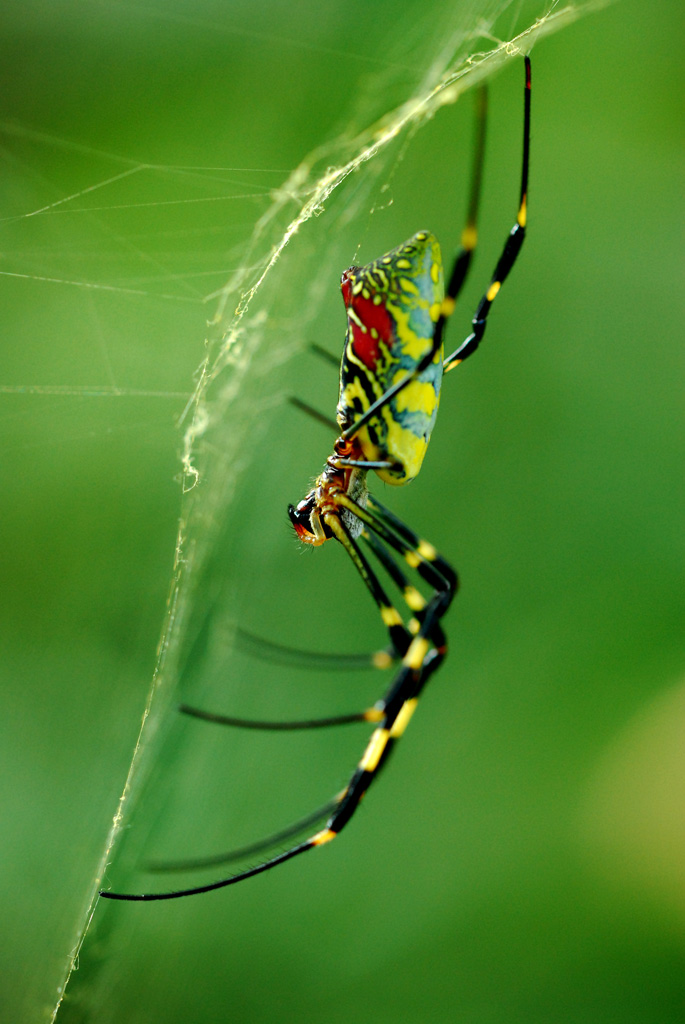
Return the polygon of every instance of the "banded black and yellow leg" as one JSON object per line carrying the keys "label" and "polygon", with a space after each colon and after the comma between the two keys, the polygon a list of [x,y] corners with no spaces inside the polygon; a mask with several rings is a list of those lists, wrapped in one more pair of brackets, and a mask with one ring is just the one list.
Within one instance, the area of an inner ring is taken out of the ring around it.
{"label": "banded black and yellow leg", "polygon": [[[262,660],[280,664],[291,665],[313,670],[360,670],[370,668],[387,669],[394,664],[398,656],[397,652],[391,647],[371,652],[357,653],[336,653],[316,652],[281,644],[271,641],[238,627],[235,631],[236,645],[245,652]],[[340,427],[335,421],[304,401],[295,396],[289,396],[288,401],[296,408],[331,430],[337,435]],[[369,462],[363,463],[355,461],[355,468],[377,469],[390,467],[390,462]],[[319,345],[311,344],[311,349],[328,361],[333,361],[339,370],[339,361]],[[349,459],[343,464],[350,464]]]}
{"label": "banded black and yellow leg", "polygon": [[[100,895],[107,899],[142,902],[167,900],[205,893],[229,886],[272,869],[301,854],[331,841],[349,822],[365,793],[384,765],[395,741],[403,734],[413,714],[419,693],[445,653],[432,648],[428,636],[443,613],[441,604],[447,600],[447,594],[440,594],[433,598],[419,633],[411,642],[403,658],[399,673],[385,700],[385,712],[382,725],[375,730],[347,787],[330,805],[334,808],[325,826],[311,837],[291,848],[253,867],[224,879],[191,888],[158,893],[123,893],[101,890]],[[252,852],[276,840],[273,836],[251,847]],[[300,826],[300,822],[284,831],[291,836]]]}
{"label": "banded black and yellow leg", "polygon": [[361,535],[402,594],[404,602],[411,612],[412,617],[408,624],[408,629],[413,635],[417,633],[428,603],[426,599],[416,587],[412,585],[399,567],[386,548],[371,529],[366,528]]}
{"label": "banded black and yellow leg", "polygon": [[[345,504],[367,524],[369,536],[373,550],[398,586],[405,592],[405,599],[410,607],[415,604],[415,617],[410,626],[412,632],[427,639],[428,645],[424,653],[424,667],[430,663],[432,672],[440,664],[446,652],[445,638],[439,620],[449,607],[458,587],[458,578],[456,572],[431,544],[422,540],[399,519],[369,496],[368,508],[363,509],[350,499],[345,499]],[[382,540],[403,556],[408,565],[415,569],[434,590],[434,595],[427,603],[421,594],[413,588],[407,601],[407,580],[384,546]],[[386,711],[394,692],[394,683],[390,691],[374,708]]]}
{"label": "banded black and yellow leg", "polygon": [[459,587],[458,573],[430,542],[425,541],[391,511],[370,494],[367,503],[367,510],[405,541],[403,553],[408,564],[423,576],[422,565],[427,575],[423,577],[430,583],[435,578],[434,572],[444,581],[445,588],[450,590],[453,598]]}
{"label": "banded black and yellow leg", "polygon": [[[363,535],[400,589],[402,589],[405,602],[415,614],[409,624],[410,631],[414,634],[418,633],[422,623],[431,610],[431,602],[410,584],[391,555],[373,532],[365,530]],[[424,669],[429,660],[433,665],[431,672],[435,669],[444,656],[446,649],[445,635],[440,624],[436,619],[430,633],[430,640],[434,648],[424,661]],[[447,562],[438,555],[443,567],[443,576],[450,579],[450,591],[446,601],[444,610],[446,610],[457,589],[457,577]],[[397,517],[393,517],[396,526],[401,526],[415,543],[407,551],[412,555],[417,545],[425,545]],[[381,702],[376,707],[384,707]],[[447,594],[447,590],[438,592]]]}
{"label": "banded black and yellow leg", "polygon": [[383,541],[400,553],[411,568],[415,569],[424,580],[439,594],[448,594],[447,608],[457,588],[457,573],[430,543],[422,540],[395,516],[369,496],[367,507],[363,508],[347,495],[340,495],[338,500],[341,505],[351,511]]}
{"label": "banded black and yellow leg", "polygon": [[517,258],[525,238],[527,214],[527,200],[530,142],[531,74],[530,59],[525,57],[524,117],[522,173],[519,206],[516,222],[507,238],[502,254],[497,264],[489,286],[481,300],[472,321],[472,332],[458,348],[444,360],[443,368],[446,373],[461,363],[475,351],[483,337],[487,323],[487,318],[493,303]]}
{"label": "banded black and yellow leg", "polygon": [[477,243],[478,235],[477,225],[483,173],[487,119],[487,86],[482,86],[475,93],[475,131],[474,150],[469,197],[466,221],[461,236],[461,247],[456,256],[447,282],[440,316],[436,325],[436,333],[441,343],[446,322],[455,310],[456,302],[465,282]]}
{"label": "banded black and yellow leg", "polygon": [[[317,653],[274,643],[239,628],[236,632],[236,638],[242,648],[264,660],[314,669],[363,669],[371,667],[383,669],[390,667],[399,656],[397,650],[392,647],[367,654]],[[283,721],[253,720],[206,711],[183,703],[178,709],[183,713],[211,723],[265,731],[284,731],[319,728],[379,720],[376,708],[344,715],[305,720]],[[401,592],[405,603],[414,616],[407,627],[411,635],[417,634],[428,600],[411,584],[374,533],[365,531],[364,538]],[[373,580],[371,591],[378,604],[384,623],[395,619],[394,609],[367,562],[363,565],[367,577]],[[424,544],[398,520],[394,524],[403,526],[405,534],[419,544]],[[406,629],[402,635],[402,646],[405,650],[409,639]],[[435,583],[435,578],[431,576],[428,582]],[[412,559],[412,567],[417,567]]]}
{"label": "banded black and yellow leg", "polygon": [[[411,641],[411,635],[399,613],[389,598],[374,571],[355,540],[337,513],[328,513],[324,518],[326,525],[346,550],[371,594],[379,610],[383,623],[387,630],[392,650],[398,652],[400,656],[404,655]],[[355,512],[360,507],[354,502],[341,495],[341,503]]]}
{"label": "banded black and yellow leg", "polygon": [[[370,666],[386,668],[405,652],[411,642],[413,630],[408,629],[355,540],[336,515],[332,514],[325,518],[327,525],[348,552],[378,607],[390,640],[390,646],[387,650],[359,656]],[[294,731],[329,727],[366,722],[378,722],[382,716],[378,704],[359,712],[313,719],[277,721],[249,719],[208,711],[183,703],[178,709],[183,713],[211,723],[240,728],[267,731]],[[382,562],[401,587],[406,602],[413,611],[423,610],[425,602],[418,591],[410,585],[385,551]],[[310,652],[269,644],[274,649],[272,653],[308,658],[312,657]],[[257,640],[258,647],[263,643],[259,638],[251,638]]]}
{"label": "banded black and yellow leg", "polygon": [[403,735],[416,708],[419,696],[429,677],[442,661],[446,653],[444,643],[438,651],[432,645],[431,635],[435,626],[444,613],[443,605],[449,600],[447,594],[438,594],[432,600],[419,632],[410,645],[404,657],[396,680],[384,700],[385,716],[383,723],[376,728],[352,777],[342,800],[323,829],[309,841],[315,846],[322,845],[336,837],[350,820],[365,794],[386,763],[396,741]]}
{"label": "banded black and yellow leg", "polygon": [[[406,651],[412,640],[412,631],[405,624],[358,545],[338,516],[331,513],[325,517],[326,525],[346,549],[377,605],[383,622],[388,632],[391,647],[385,652],[377,652],[373,657],[378,667],[384,667]],[[377,722],[383,717],[378,704],[359,712],[313,719],[277,721],[244,718],[207,711],[187,704],[181,704],[179,710],[183,713],[210,723],[246,729],[266,731],[293,731],[331,727],[364,722]],[[383,562],[402,589],[408,606],[423,610],[423,599],[419,592],[410,586],[385,552]],[[428,580],[433,586],[440,577],[429,575]],[[354,509],[360,508],[355,503],[351,503]],[[280,648],[291,653],[292,649]],[[308,652],[297,652],[304,656]]]}
{"label": "banded black and yellow leg", "polygon": [[[458,579],[451,567],[427,542],[414,538],[416,544],[404,545],[400,542],[395,545],[398,552],[403,554],[407,564],[419,571],[427,582],[434,587],[434,596],[428,601],[414,588],[410,588],[423,604],[420,608],[417,601],[414,617],[408,625],[412,633],[417,634],[428,617],[432,618],[433,624],[427,636],[434,648],[427,656],[424,665],[440,656],[432,668],[432,672],[442,659],[446,651],[445,636],[439,621],[449,607],[458,588]],[[435,570],[431,564],[424,562],[422,557],[417,556],[417,550],[420,546],[425,553],[431,553],[438,564],[439,571],[436,578]],[[439,602],[440,611],[437,617],[434,611],[436,601]],[[385,559],[395,562],[386,550]],[[383,704],[378,702],[377,707],[384,708]],[[378,540],[379,552],[383,547]],[[415,599],[410,598],[414,604]]]}
{"label": "banded black and yellow leg", "polygon": [[[381,701],[366,713],[335,718],[283,723],[254,722],[201,712],[183,705],[181,709],[199,718],[213,722],[243,727],[282,731],[348,723],[354,721],[383,722],[387,728],[388,707],[395,724],[390,730],[391,735],[375,773],[385,761],[394,741],[407,726],[409,709],[413,708],[429,677],[442,661],[446,652],[446,640],[437,619],[430,627],[430,648],[425,655],[419,675],[413,677],[414,691],[411,699],[406,692],[406,665]],[[148,865],[148,870],[159,873],[188,871],[226,864],[266,850],[293,837],[324,817],[333,820],[341,804],[347,797],[349,787],[335,798],[305,817],[279,831],[251,844],[216,855],[175,861],[155,862]],[[435,602],[423,601],[422,612],[435,617]],[[382,545],[372,536],[370,541],[376,551],[383,551]],[[405,704],[404,718],[400,718],[392,709],[393,704],[401,710]],[[405,579],[386,551],[386,555],[401,580]],[[424,649],[423,644],[413,658],[415,662]],[[407,704],[413,698],[415,704]],[[421,627],[417,621],[417,631]]]}
{"label": "banded black and yellow leg", "polygon": [[[390,652],[388,656],[391,661],[396,657],[404,655],[412,640],[412,635],[353,537],[336,514],[328,514],[325,518],[326,524],[346,549],[378,607],[390,641]],[[282,721],[256,720],[208,712],[183,703],[179,709],[184,713],[208,722],[240,728],[268,731],[293,731],[328,727],[365,722],[377,722],[383,717],[378,704],[359,712],[313,719]]]}

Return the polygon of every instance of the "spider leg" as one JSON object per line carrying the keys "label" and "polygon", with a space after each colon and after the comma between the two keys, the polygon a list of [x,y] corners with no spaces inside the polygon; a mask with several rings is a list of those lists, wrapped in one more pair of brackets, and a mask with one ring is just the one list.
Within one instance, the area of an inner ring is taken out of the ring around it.
{"label": "spider leg", "polygon": [[[385,716],[383,722],[374,731],[341,801],[324,828],[309,841],[314,847],[333,840],[350,820],[364,795],[385,764],[395,743],[403,734],[415,710],[419,697],[429,678],[441,663],[447,652],[445,638],[438,624],[449,601],[449,595],[441,593],[432,598],[419,631],[412,641],[403,659],[396,679],[383,701]],[[431,647],[436,628],[441,642],[439,648]]]}
{"label": "spider leg", "polygon": [[[412,637],[397,609],[391,601],[358,544],[342,521],[338,513],[328,513],[323,517],[326,525],[343,546],[349,555],[377,605],[383,622],[388,632],[391,648],[401,656],[405,653],[411,641]],[[341,494],[337,499],[343,506],[355,512],[359,507],[354,501]]]}
{"label": "spider leg", "polygon": [[122,893],[105,890],[100,890],[99,895],[103,898],[122,901],[145,902],[167,900],[196,895],[222,888],[254,876],[279,865],[312,848],[313,842],[309,839],[254,867],[245,871],[221,880],[201,886],[161,893]]}
{"label": "spider leg", "polygon": [[[383,505],[374,496],[369,495],[367,511],[370,510],[375,513],[376,519],[391,527],[405,542],[403,552],[406,560],[411,567],[416,567],[421,575],[431,566],[443,580],[446,588],[452,592],[452,597],[456,594],[459,584],[457,573],[447,560],[428,542],[421,538],[389,509]],[[429,582],[433,579],[433,575],[429,572],[424,578]],[[415,565],[417,556],[420,560],[418,566]]]}
{"label": "spider leg", "polygon": [[[530,141],[531,75],[530,59],[525,57],[524,117],[522,173],[519,205],[516,222],[507,238],[504,248],[497,264],[489,286],[479,304],[472,322],[472,332],[456,350],[445,359],[443,366],[444,372],[448,372],[471,355],[477,348],[484,335],[491,306],[513,266],[522,246],[525,236],[527,212],[527,199]],[[444,313],[436,328],[436,333],[442,335],[445,319],[452,310]]]}
{"label": "spider leg", "polygon": [[[378,605],[384,622],[391,632],[392,649],[374,654],[357,656],[364,661],[356,667],[370,667],[374,658],[377,665],[383,661],[391,663],[397,655],[398,630],[401,630],[402,649],[406,650],[411,640],[419,631],[427,613],[429,602],[408,580],[377,535],[378,534],[402,554],[411,566],[417,570],[438,593],[449,594],[449,602],[456,584],[456,574],[439,554],[398,519],[376,503],[379,517],[369,517],[370,528],[363,531],[362,536],[402,593],[403,600],[414,616],[407,628],[387,596],[376,575],[348,531],[335,516],[335,520],[344,544],[365,581]],[[178,707],[181,712],[208,722],[240,728],[267,731],[294,731],[329,727],[366,722],[379,722],[383,716],[382,703],[359,712],[313,719],[282,721],[256,720],[209,712],[184,703]],[[309,653],[272,644],[277,653],[297,654],[301,658]],[[384,512],[400,538],[385,527],[381,518]],[[431,565],[419,551],[432,552],[435,565]],[[361,508],[352,501],[350,507],[356,510]],[[431,633],[431,640],[438,646]]]}
{"label": "spider leg", "polygon": [[[409,629],[414,638],[424,635],[433,646],[432,650],[427,648],[424,660],[424,669],[430,664],[432,673],[444,657],[446,646],[445,636],[439,622],[449,607],[458,589],[459,582],[456,571],[432,545],[418,537],[408,526],[370,495],[367,500],[367,507],[363,508],[346,495],[340,495],[338,499],[341,505],[354,512],[368,527],[362,534],[391,577],[403,592],[404,600],[415,616],[409,624]],[[383,543],[395,549],[405,560],[433,589],[433,596],[427,601],[417,589],[411,586]],[[388,697],[374,705],[376,709],[386,709]]]}
{"label": "spider leg", "polygon": [[153,873],[178,872],[189,871],[218,866],[228,863],[262,852],[295,836],[323,819],[328,818],[340,802],[343,794],[340,794],[311,813],[279,831],[247,845],[219,854],[181,860],[154,862],[148,863],[147,870]]}
{"label": "spider leg", "polygon": [[360,712],[314,719],[282,721],[254,720],[208,712],[186,704],[180,704],[179,711],[190,716],[212,723],[247,729],[269,731],[295,731],[365,722],[378,722],[382,717],[382,713],[373,707]]}
{"label": "spider leg", "polygon": [[385,710],[383,724],[375,729],[345,791],[335,803],[335,808],[323,828],[312,836],[291,848],[253,867],[226,878],[204,885],[170,892],[130,894],[101,890],[100,895],[104,898],[129,901],[159,901],[204,893],[228,886],[265,872],[309,850],[330,842],[348,823],[366,792],[383,767],[395,742],[403,733],[415,709],[418,697],[426,682],[441,662],[446,652],[444,645],[439,649],[430,649],[429,635],[444,611],[442,606],[448,599],[448,594],[436,594],[416,636],[412,640],[403,658],[398,675],[384,700]]}
{"label": "spider leg", "polygon": [[[281,731],[291,729],[300,729],[367,721],[381,722],[386,717],[388,708],[400,698],[404,705],[409,698],[403,692],[406,688],[406,672],[394,681],[385,697],[373,708],[364,713],[298,722],[276,722],[252,721],[208,713],[183,705],[179,710],[208,721],[242,727]],[[160,872],[193,870],[228,863],[270,848],[290,838],[326,816],[333,822],[338,807],[347,796],[347,789],[342,794],[311,814],[282,830],[254,843],[214,856],[153,864],[149,870]],[[392,557],[374,533],[364,530],[363,537],[402,593],[406,603],[421,618],[414,620],[414,632],[418,632],[426,615],[435,615],[435,601],[429,602],[411,585]],[[430,630],[430,640],[435,646],[425,654],[419,678],[415,682],[413,700],[417,699],[429,677],[443,659],[446,647],[444,634],[436,619]],[[376,775],[389,755],[392,745],[400,733],[396,725],[375,770]],[[400,521],[396,520],[411,537],[415,536]]]}
{"label": "spider leg", "polygon": [[334,431],[336,435],[339,433],[339,426],[335,420],[327,416],[297,397],[298,396],[288,396],[289,403],[318,422]]}
{"label": "spider leg", "polygon": [[487,86],[482,86],[475,94],[476,113],[475,124],[475,139],[469,199],[466,221],[461,236],[461,247],[455,258],[447,284],[440,317],[436,325],[436,332],[440,343],[446,321],[454,310],[457,299],[465,282],[476,246],[478,237],[477,228],[478,213],[482,186],[487,120]]}
{"label": "spider leg", "polygon": [[367,508],[363,508],[347,495],[340,495],[338,499],[340,504],[351,511],[383,541],[400,553],[411,568],[415,569],[424,580],[439,594],[446,594],[448,599],[442,613],[444,614],[458,588],[458,578],[456,572],[452,567],[429,542],[423,540],[408,527],[402,521],[369,495]]}
{"label": "spider leg", "polygon": [[[370,668],[387,669],[399,658],[398,650],[391,646],[374,652],[344,653],[315,652],[276,643],[238,627],[235,633],[238,646],[247,653],[266,661],[318,670],[358,670]],[[450,565],[429,545],[397,517],[369,494],[368,505],[407,542],[400,549],[405,559],[409,553],[411,567],[417,569],[415,551],[430,550],[440,576],[429,574],[428,582],[442,589],[446,579],[451,589],[455,590],[458,584],[456,574]],[[362,536],[402,593],[404,601],[413,613],[420,616],[425,608],[426,600],[409,582],[371,528],[363,531]],[[426,571],[423,561],[418,559],[418,571]],[[416,625],[410,622],[409,630],[413,635],[416,631]],[[381,608],[390,605],[388,601]],[[367,572],[371,568],[366,564]]]}
{"label": "spider leg", "polygon": [[[346,549],[376,602],[389,635],[391,651],[398,657],[406,651],[412,640],[412,632],[405,625],[401,616],[388,597],[376,574],[348,529],[344,525],[337,514],[330,513],[325,517],[327,524]],[[213,713],[183,703],[179,708],[181,712],[209,722],[241,728],[268,731],[289,731],[315,729],[364,722],[378,722],[383,718],[383,712],[378,705],[354,713],[313,719],[286,721],[255,720]],[[416,590],[416,601],[424,602],[422,596]],[[410,601],[405,593],[405,600]],[[384,564],[389,567],[387,559]]]}
{"label": "spider leg", "polygon": [[265,661],[311,669],[330,671],[340,670],[351,671],[371,668],[384,669],[389,668],[397,658],[397,654],[388,648],[372,652],[345,653],[341,652],[316,652],[284,645],[271,641],[238,627],[235,632],[237,646],[246,653]]}
{"label": "spider leg", "polygon": [[408,608],[412,611],[413,616],[407,626],[413,635],[417,632],[428,602],[417,588],[411,584],[385,546],[378,538],[374,532],[369,529],[365,528],[361,535],[374,553],[375,557],[379,560],[402,593],[403,599]]}
{"label": "spider leg", "polygon": [[340,367],[340,357],[331,353],[324,347],[316,343],[310,343],[309,347],[312,352],[333,366],[339,371]]}
{"label": "spider leg", "polygon": [[[362,534],[385,570],[401,591],[405,602],[414,615],[408,629],[401,624],[403,650],[407,648],[412,636],[417,634],[426,615],[429,603],[409,581],[376,535],[379,531],[419,572],[423,571],[425,579],[440,593],[450,593],[456,584],[456,576],[446,562],[435,552],[435,557],[443,566],[443,572],[435,572],[432,566],[415,553],[421,546],[432,549],[393,515],[395,529],[401,528],[409,543],[393,536],[380,522]],[[297,731],[367,722],[377,722],[382,719],[384,706],[381,702],[360,712],[312,719],[283,721],[256,720],[209,712],[184,703],[178,707],[181,712],[208,722],[240,728],[267,731]],[[358,569],[364,569],[364,576],[385,620],[394,614],[401,623],[399,614],[389,600],[376,575],[347,530],[340,524],[345,546],[352,556]],[[370,664],[371,656],[367,656],[366,665]],[[438,646],[431,633],[431,640]],[[281,648],[290,652],[291,648]]]}

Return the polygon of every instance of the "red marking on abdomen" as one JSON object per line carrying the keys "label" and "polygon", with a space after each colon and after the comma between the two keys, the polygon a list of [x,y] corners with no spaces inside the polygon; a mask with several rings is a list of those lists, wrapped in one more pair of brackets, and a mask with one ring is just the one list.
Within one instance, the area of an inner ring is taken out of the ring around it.
{"label": "red marking on abdomen", "polygon": [[[351,305],[359,319],[366,328],[364,332],[354,321],[350,321],[353,352],[371,370],[375,370],[380,354],[380,342],[385,341],[391,348],[394,322],[392,318],[383,304],[376,304],[370,299],[366,299],[361,296],[353,296]],[[377,337],[373,337],[371,333],[373,328],[377,333]]]}

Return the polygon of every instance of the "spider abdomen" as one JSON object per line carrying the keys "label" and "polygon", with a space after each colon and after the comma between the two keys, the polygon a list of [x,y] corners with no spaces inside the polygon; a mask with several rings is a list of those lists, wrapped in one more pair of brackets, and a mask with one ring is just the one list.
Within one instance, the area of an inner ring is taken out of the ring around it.
{"label": "spider abdomen", "polygon": [[[337,417],[342,430],[346,429],[394,384],[406,378],[433,347],[436,324],[440,316],[444,294],[442,262],[439,244],[431,233],[422,231],[395,249],[364,267],[351,267],[342,275],[341,288],[347,312],[348,328],[341,366],[340,387]],[[401,390],[362,426],[355,437],[367,461],[389,461],[392,467],[376,470],[381,479],[392,484],[404,484],[413,479],[419,472],[436,418],[442,377],[443,351],[441,346],[428,367]]]}

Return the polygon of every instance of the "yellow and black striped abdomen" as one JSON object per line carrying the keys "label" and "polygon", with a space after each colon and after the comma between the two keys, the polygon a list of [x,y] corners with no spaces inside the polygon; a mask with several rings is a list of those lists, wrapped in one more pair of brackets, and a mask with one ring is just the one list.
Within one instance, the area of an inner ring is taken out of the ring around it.
{"label": "yellow and black striped abdomen", "polygon": [[[342,360],[337,418],[342,430],[353,428],[356,420],[391,387],[414,371],[422,358],[431,351],[444,293],[442,263],[439,244],[432,234],[424,231],[365,267],[350,267],[342,276],[341,287],[348,318],[347,336]],[[419,472],[436,418],[443,368],[442,346],[428,367],[390,400],[361,428],[357,437],[366,460],[393,462],[393,468],[377,470],[381,479],[392,484],[403,484],[412,480]]]}

